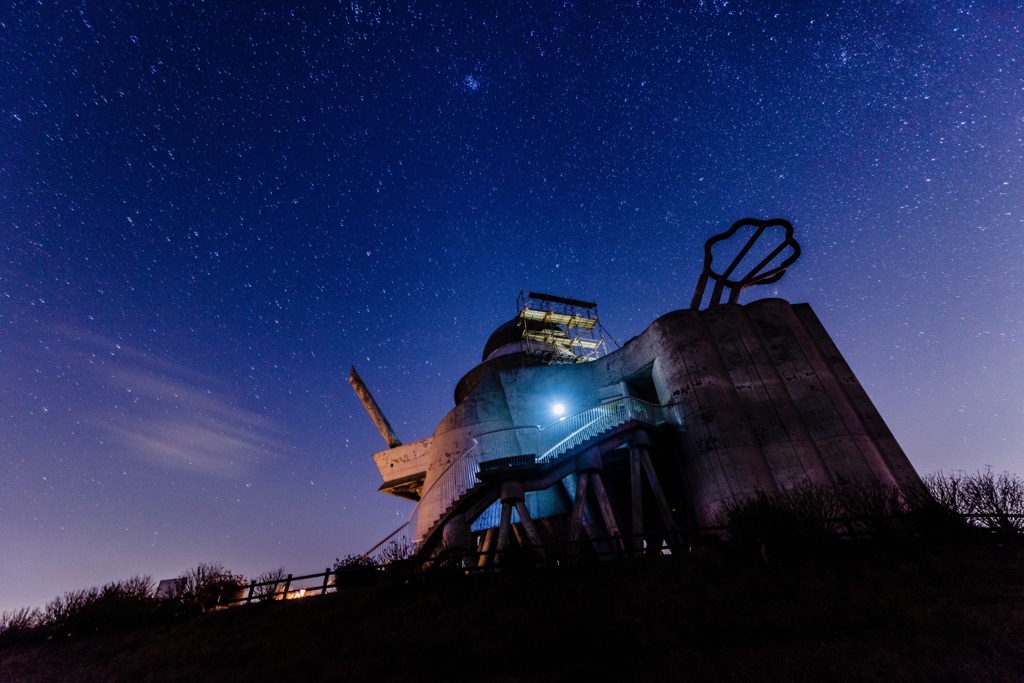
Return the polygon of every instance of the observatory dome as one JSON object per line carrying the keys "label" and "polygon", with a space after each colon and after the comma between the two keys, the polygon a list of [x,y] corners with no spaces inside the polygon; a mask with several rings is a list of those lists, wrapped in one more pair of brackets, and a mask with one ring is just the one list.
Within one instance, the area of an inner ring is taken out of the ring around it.
{"label": "observatory dome", "polygon": [[[483,361],[507,355],[527,352],[527,347],[524,341],[523,324],[528,325],[529,330],[535,332],[547,332],[554,336],[565,335],[557,324],[526,320],[516,317],[499,326],[492,334],[485,344],[482,356]],[[530,344],[536,352],[538,346],[543,346],[543,350],[555,356],[569,360],[575,360],[574,354],[568,349],[554,344],[545,344],[534,341]]]}

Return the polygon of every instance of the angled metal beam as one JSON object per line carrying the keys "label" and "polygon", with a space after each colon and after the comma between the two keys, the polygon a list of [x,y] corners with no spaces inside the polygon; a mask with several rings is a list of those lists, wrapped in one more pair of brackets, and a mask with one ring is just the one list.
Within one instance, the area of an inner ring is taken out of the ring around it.
{"label": "angled metal beam", "polygon": [[391,449],[403,445],[381,410],[367,387],[352,365],[350,372],[349,381],[357,395],[384,439]]}

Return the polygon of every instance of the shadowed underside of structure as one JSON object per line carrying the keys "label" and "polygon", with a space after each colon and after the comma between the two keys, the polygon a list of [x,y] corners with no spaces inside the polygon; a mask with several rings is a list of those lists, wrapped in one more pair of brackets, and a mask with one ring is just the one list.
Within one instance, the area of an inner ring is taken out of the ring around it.
{"label": "shadowed underside of structure", "polygon": [[[788,222],[745,219],[707,243],[704,269],[691,308],[666,314],[621,348],[600,357],[593,351],[601,346],[587,335],[599,328],[595,304],[531,293],[516,319],[499,327],[487,344],[483,362],[465,375],[456,387],[456,404],[429,438],[394,447],[373,456],[385,480],[380,490],[419,501],[408,528],[424,554],[442,547],[498,552],[515,543],[540,547],[556,540],[591,540],[597,552],[612,550],[670,549],[679,541],[678,528],[714,526],[723,507],[762,493],[782,492],[808,484],[823,486],[876,482],[904,490],[920,487],[921,480],[810,306],[770,298],[740,306],[737,294],[747,286],[776,281],[800,253]],[[712,270],[714,245],[744,230],[754,233],[721,275]],[[758,241],[773,232],[785,232],[777,246],[758,249]],[[700,310],[706,283],[716,282],[708,308]],[[744,274],[743,260],[755,263]]]}

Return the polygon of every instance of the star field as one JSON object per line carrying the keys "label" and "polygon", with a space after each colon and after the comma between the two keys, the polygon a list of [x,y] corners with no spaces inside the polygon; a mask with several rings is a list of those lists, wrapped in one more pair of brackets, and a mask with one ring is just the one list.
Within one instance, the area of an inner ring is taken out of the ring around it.
{"label": "star field", "polygon": [[265,3],[55,3],[10,1],[0,11],[0,414],[0,610],[43,603],[61,592],[140,574],[166,579],[212,560],[250,576],[281,566],[298,573],[320,571],[342,555],[364,551],[406,519],[410,504],[375,493],[380,480],[369,454],[385,447],[345,380],[354,363],[404,441],[427,437],[451,406],[453,385],[477,362],[489,333],[512,315],[521,288],[597,300],[604,327],[623,343],[664,312],[688,306],[700,269],[703,241],[743,216],[788,218],[804,255],[779,284],[750,292],[812,303],[919,472],[991,467],[1024,474],[1024,9],[1006,1],[906,2],[627,2],[596,9],[581,3],[469,3],[465,7],[362,0],[283,10]]}

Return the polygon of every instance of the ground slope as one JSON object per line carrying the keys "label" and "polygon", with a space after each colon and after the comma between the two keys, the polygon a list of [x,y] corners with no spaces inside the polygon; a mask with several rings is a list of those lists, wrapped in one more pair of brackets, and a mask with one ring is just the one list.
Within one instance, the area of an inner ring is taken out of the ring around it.
{"label": "ground slope", "polygon": [[1024,681],[1024,550],[1018,542],[981,541],[909,541],[848,544],[814,552],[776,553],[766,565],[759,554],[721,548],[696,551],[683,558],[542,570],[524,570],[483,577],[440,576],[434,580],[376,585],[299,601],[242,607],[118,633],[101,633],[0,649],[0,681],[126,681],[391,680],[498,681],[610,679],[651,680]]}

